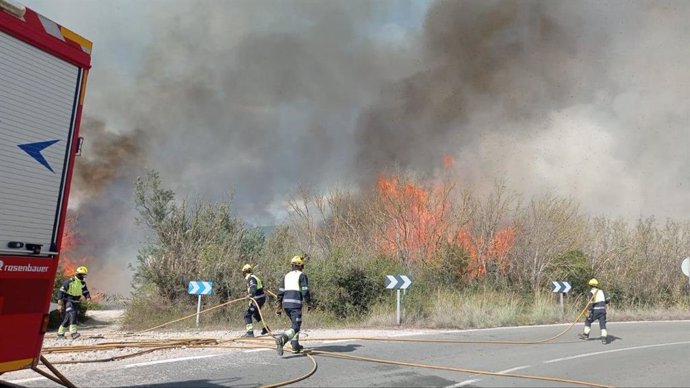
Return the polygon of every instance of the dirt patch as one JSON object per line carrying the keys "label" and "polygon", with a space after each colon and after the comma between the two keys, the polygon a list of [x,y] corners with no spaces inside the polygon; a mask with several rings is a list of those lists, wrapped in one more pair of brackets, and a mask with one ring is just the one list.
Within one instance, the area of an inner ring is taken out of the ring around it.
{"label": "dirt patch", "polygon": [[87,317],[92,320],[111,325],[119,325],[123,316],[125,311],[123,308],[119,310],[92,310],[87,312]]}

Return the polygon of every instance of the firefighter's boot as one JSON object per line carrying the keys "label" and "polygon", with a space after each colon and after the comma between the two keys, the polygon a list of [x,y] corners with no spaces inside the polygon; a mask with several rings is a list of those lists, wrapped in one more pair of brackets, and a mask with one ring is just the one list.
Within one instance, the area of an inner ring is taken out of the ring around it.
{"label": "firefighter's boot", "polygon": [[275,341],[276,345],[276,351],[279,356],[283,356],[283,346],[289,341],[289,337],[284,334],[279,335],[281,336],[276,337]]}
{"label": "firefighter's boot", "polygon": [[243,338],[253,338],[254,336],[254,335],[253,331],[248,331],[244,334],[240,336]]}
{"label": "firefighter's boot", "polygon": [[581,332],[578,336],[579,339],[584,340],[588,340],[589,338],[589,334],[582,333]]}
{"label": "firefighter's boot", "polygon": [[296,341],[291,341],[292,353],[299,353],[305,348],[301,345]]}
{"label": "firefighter's boot", "polygon": [[71,336],[71,338],[74,339],[78,338],[80,335],[77,331],[77,325],[71,325],[70,324],[69,329]]}
{"label": "firefighter's boot", "polygon": [[265,335],[269,333],[269,329],[267,326],[263,328],[261,332],[261,335]]}
{"label": "firefighter's boot", "polygon": [[606,329],[602,329],[601,332],[601,338],[602,344],[608,344],[608,333]]}

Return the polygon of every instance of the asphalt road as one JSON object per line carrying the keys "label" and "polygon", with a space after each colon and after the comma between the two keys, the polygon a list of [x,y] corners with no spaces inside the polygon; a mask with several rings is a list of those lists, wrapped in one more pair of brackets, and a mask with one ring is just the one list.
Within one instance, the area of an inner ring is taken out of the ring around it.
{"label": "asphalt road", "polygon": [[[597,338],[583,341],[576,338],[583,325],[578,325],[552,343],[523,345],[388,342],[359,340],[325,341],[303,340],[304,345],[315,352],[313,356],[318,366],[314,375],[291,386],[308,387],[523,387],[556,387],[577,386],[581,383],[627,387],[690,387],[688,364],[690,357],[690,321],[611,323],[609,327],[610,344],[604,346]],[[221,349],[196,349],[187,356],[180,357],[179,353],[163,353],[155,360],[143,361],[133,358],[115,362],[72,366],[66,374],[76,386],[101,387],[214,387],[218,386],[251,387],[280,383],[307,374],[314,366],[309,356],[289,354],[287,345],[284,357],[278,357],[274,349],[239,350]],[[453,340],[502,340],[527,341],[548,338],[562,331],[565,325],[461,331],[440,331],[433,335],[396,337]],[[419,366],[391,365],[377,362],[334,358],[317,352],[330,352],[343,355],[495,373],[503,376],[490,376],[477,373],[430,369]],[[58,386],[47,380],[36,376],[18,379],[7,373],[1,379],[30,387]],[[568,382],[534,380],[533,376],[572,380]],[[598,328],[595,323],[592,335],[598,335]]]}

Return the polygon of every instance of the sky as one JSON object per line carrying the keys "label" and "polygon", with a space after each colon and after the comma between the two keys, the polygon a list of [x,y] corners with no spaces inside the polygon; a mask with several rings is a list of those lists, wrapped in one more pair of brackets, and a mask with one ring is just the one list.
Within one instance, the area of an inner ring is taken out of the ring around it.
{"label": "sky", "polygon": [[[548,193],[575,198],[590,215],[629,218],[648,217],[686,219],[690,206],[689,106],[690,94],[690,1],[419,1],[385,0],[120,1],[26,0],[22,3],[93,41],[93,65],[88,86],[82,135],[86,138],[84,154],[76,168],[73,204],[85,229],[84,250],[100,252],[104,264],[118,268],[133,259],[141,239],[133,224],[132,181],[146,169],[156,169],[177,195],[219,200],[232,196],[236,213],[255,225],[278,223],[286,211],[285,200],[301,184],[326,192],[334,186],[365,187],[383,171],[394,166],[430,175],[439,169],[444,154],[455,158],[454,172],[465,186],[484,193],[498,179],[506,179],[510,188],[528,197]],[[126,273],[113,288],[124,289]]]}

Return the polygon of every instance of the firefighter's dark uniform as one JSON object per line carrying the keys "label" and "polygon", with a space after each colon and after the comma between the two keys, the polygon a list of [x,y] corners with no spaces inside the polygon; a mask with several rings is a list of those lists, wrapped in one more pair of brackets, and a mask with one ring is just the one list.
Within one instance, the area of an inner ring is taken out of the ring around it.
{"label": "firefighter's dark uniform", "polygon": [[[256,276],[249,272],[245,277],[247,284],[247,289],[248,295],[255,300],[259,308],[263,306],[266,300],[266,296],[264,292],[262,281]],[[256,305],[250,301],[247,311],[245,313],[244,318],[246,325],[246,336],[253,336],[253,319],[263,324],[262,335],[268,333],[268,328],[262,320],[262,318]]]}
{"label": "firefighter's dark uniform", "polygon": [[608,338],[606,324],[606,306],[609,302],[605,295],[604,291],[595,286],[589,291],[592,296],[592,299],[589,305],[589,313],[585,320],[584,332],[579,336],[583,339],[588,339],[591,331],[591,326],[594,321],[599,321],[601,336],[601,340],[604,344],[608,343]]}
{"label": "firefighter's dark uniform", "polygon": [[278,300],[286,314],[291,319],[291,328],[276,339],[278,355],[282,355],[282,348],[289,340],[294,352],[300,352],[303,348],[299,343],[299,333],[301,328],[302,318],[302,308],[304,304],[309,304],[311,301],[307,275],[302,272],[301,269],[296,269],[293,265],[293,270],[286,274],[283,279],[277,294]]}
{"label": "firefighter's dark uniform", "polygon": [[58,336],[63,337],[67,328],[68,323],[69,325],[69,331],[73,339],[79,337],[79,333],[77,331],[77,317],[80,306],[80,299],[82,295],[86,298],[90,298],[90,294],[85,281],[77,276],[75,276],[64,282],[59,291],[59,297],[65,310],[64,311],[64,318],[58,330]]}

